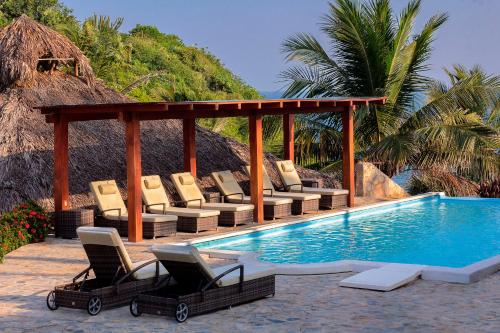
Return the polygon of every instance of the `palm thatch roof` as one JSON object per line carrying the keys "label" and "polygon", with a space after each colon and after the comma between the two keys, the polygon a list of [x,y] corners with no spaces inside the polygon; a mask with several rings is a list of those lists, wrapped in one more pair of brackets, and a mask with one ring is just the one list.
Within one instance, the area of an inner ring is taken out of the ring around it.
{"label": "palm thatch roof", "polygon": [[[67,104],[127,102],[128,98],[106,87],[94,75],[84,55],[66,39],[55,32],[23,16],[0,32],[0,77],[8,82],[0,91],[0,211],[8,210],[17,203],[31,199],[37,201],[48,209],[53,208],[52,193],[53,167],[53,127],[46,123],[44,117],[32,107]],[[69,129],[69,150],[70,200],[72,208],[93,205],[94,201],[89,192],[89,181],[115,178],[122,189],[126,189],[126,160],[123,124],[115,120],[71,123]],[[168,181],[170,173],[182,171],[183,166],[182,149],[182,124],[177,120],[142,122],[142,152],[143,174],[159,174],[173,194],[173,187]],[[209,190],[215,186],[208,176],[212,171],[227,169],[236,172],[236,177],[245,185],[248,180],[240,168],[249,162],[249,150],[247,146],[197,127],[197,140],[198,174],[201,186]],[[55,57],[72,57],[78,60],[85,77],[76,77],[61,71],[39,71],[35,65],[37,59],[48,51]],[[325,184],[331,186],[339,185],[332,177],[310,170],[300,169],[299,172],[308,177],[322,178]],[[273,164],[274,156],[266,155],[266,166],[276,184],[281,185]],[[21,50],[21,55],[13,51],[3,50],[6,45]],[[18,46],[33,43],[35,39],[43,46]],[[17,70],[9,69],[13,63]]]}

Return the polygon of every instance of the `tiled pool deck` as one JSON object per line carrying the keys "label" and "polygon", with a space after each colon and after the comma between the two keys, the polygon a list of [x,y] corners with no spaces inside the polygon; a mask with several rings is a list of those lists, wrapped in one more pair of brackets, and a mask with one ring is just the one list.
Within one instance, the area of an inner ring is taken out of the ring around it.
{"label": "tiled pool deck", "polygon": [[[405,287],[389,293],[352,289],[339,287],[339,282],[354,273],[300,276],[277,276],[277,291],[275,297],[192,318],[183,324],[177,324],[174,320],[152,316],[132,317],[127,307],[106,311],[95,317],[89,317],[85,311],[62,309],[52,312],[46,309],[45,296],[54,286],[68,281],[88,264],[79,241],[49,238],[47,242],[25,246],[9,254],[0,266],[0,332],[206,332],[308,332],[313,331],[336,332],[500,332],[500,272],[475,283],[467,285],[418,280]],[[151,243],[176,242],[194,237],[192,234],[181,234],[174,238],[163,238],[138,244],[125,243],[133,261],[153,258],[147,250]]]}

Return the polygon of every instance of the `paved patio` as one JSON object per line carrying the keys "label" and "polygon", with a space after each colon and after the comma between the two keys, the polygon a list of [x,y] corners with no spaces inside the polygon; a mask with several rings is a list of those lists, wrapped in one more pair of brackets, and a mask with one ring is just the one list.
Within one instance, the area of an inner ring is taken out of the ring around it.
{"label": "paved patio", "polygon": [[[338,332],[500,332],[500,272],[474,284],[463,285],[417,280],[409,285],[389,293],[343,288],[339,287],[339,282],[353,273],[310,276],[277,276],[277,291],[275,297],[188,319],[185,324],[177,324],[174,319],[145,315],[139,318],[132,318],[127,307],[106,311],[92,318],[84,311],[61,308],[54,312],[47,310],[45,303],[46,294],[56,285],[68,282],[78,272],[87,266],[87,260],[79,241],[55,239],[49,236],[47,242],[27,245],[9,254],[0,266],[0,332],[254,332],[309,332],[313,331]],[[147,248],[153,243],[165,243],[193,237],[192,234],[181,234],[174,238],[162,238],[141,243],[125,243],[133,261],[153,258]],[[212,264],[220,264],[220,259],[210,259]],[[229,228],[221,232],[233,230]]]}

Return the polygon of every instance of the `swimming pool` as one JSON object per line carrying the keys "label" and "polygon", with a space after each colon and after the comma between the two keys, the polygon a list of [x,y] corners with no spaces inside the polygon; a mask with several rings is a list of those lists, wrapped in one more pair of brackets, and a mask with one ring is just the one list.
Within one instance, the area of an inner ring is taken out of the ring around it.
{"label": "swimming pool", "polygon": [[212,248],[216,249],[260,252],[259,260],[275,263],[320,263],[346,259],[431,265],[454,267],[462,267],[487,258],[500,254],[500,199],[452,198],[441,196],[434,196],[417,200],[394,204],[380,208],[375,208],[256,232],[195,244],[199,248]]}

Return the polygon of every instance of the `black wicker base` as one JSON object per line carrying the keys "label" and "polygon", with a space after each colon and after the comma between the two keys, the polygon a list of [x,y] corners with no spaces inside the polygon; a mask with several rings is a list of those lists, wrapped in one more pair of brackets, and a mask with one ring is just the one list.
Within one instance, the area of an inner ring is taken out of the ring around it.
{"label": "black wicker base", "polygon": [[218,226],[218,216],[214,216],[198,218],[192,217],[186,217],[178,216],[177,227],[177,231],[182,232],[192,232],[197,233],[201,231],[213,230],[217,230]]}
{"label": "black wicker base", "polygon": [[139,315],[144,313],[156,315],[171,316],[175,317],[179,320],[176,314],[179,309],[178,306],[184,304],[187,306],[187,314],[184,320],[191,316],[200,314],[260,299],[275,293],[275,275],[243,282],[241,291],[239,284],[223,287],[210,289],[204,292],[186,293],[180,291],[176,291],[174,286],[169,289],[162,289],[141,294],[136,299],[137,310],[136,314]]}
{"label": "black wicker base", "polygon": [[219,226],[229,226],[234,227],[241,224],[244,224],[253,222],[253,210],[247,210],[245,211],[220,211],[219,220],[218,222]]}
{"label": "black wicker base", "polygon": [[314,199],[310,200],[295,200],[293,201],[291,210],[293,215],[301,215],[308,212],[317,212],[319,209],[319,199]]}
{"label": "black wicker base", "polygon": [[321,198],[319,204],[320,208],[326,209],[330,210],[338,208],[342,208],[347,207],[347,194],[343,195],[321,195]]}
{"label": "black wicker base", "polygon": [[[177,230],[177,221],[159,222],[143,222],[143,237],[151,239],[153,238],[160,237],[175,235]],[[106,219],[101,216],[97,216],[95,220],[94,225],[97,227],[109,227],[116,228],[118,232],[121,237],[128,237],[128,221],[118,221]]]}
{"label": "black wicker base", "polygon": [[287,203],[289,204],[273,205],[264,205],[264,219],[269,220],[273,220],[277,218],[281,218],[286,217],[291,215],[291,209],[292,203]]}

